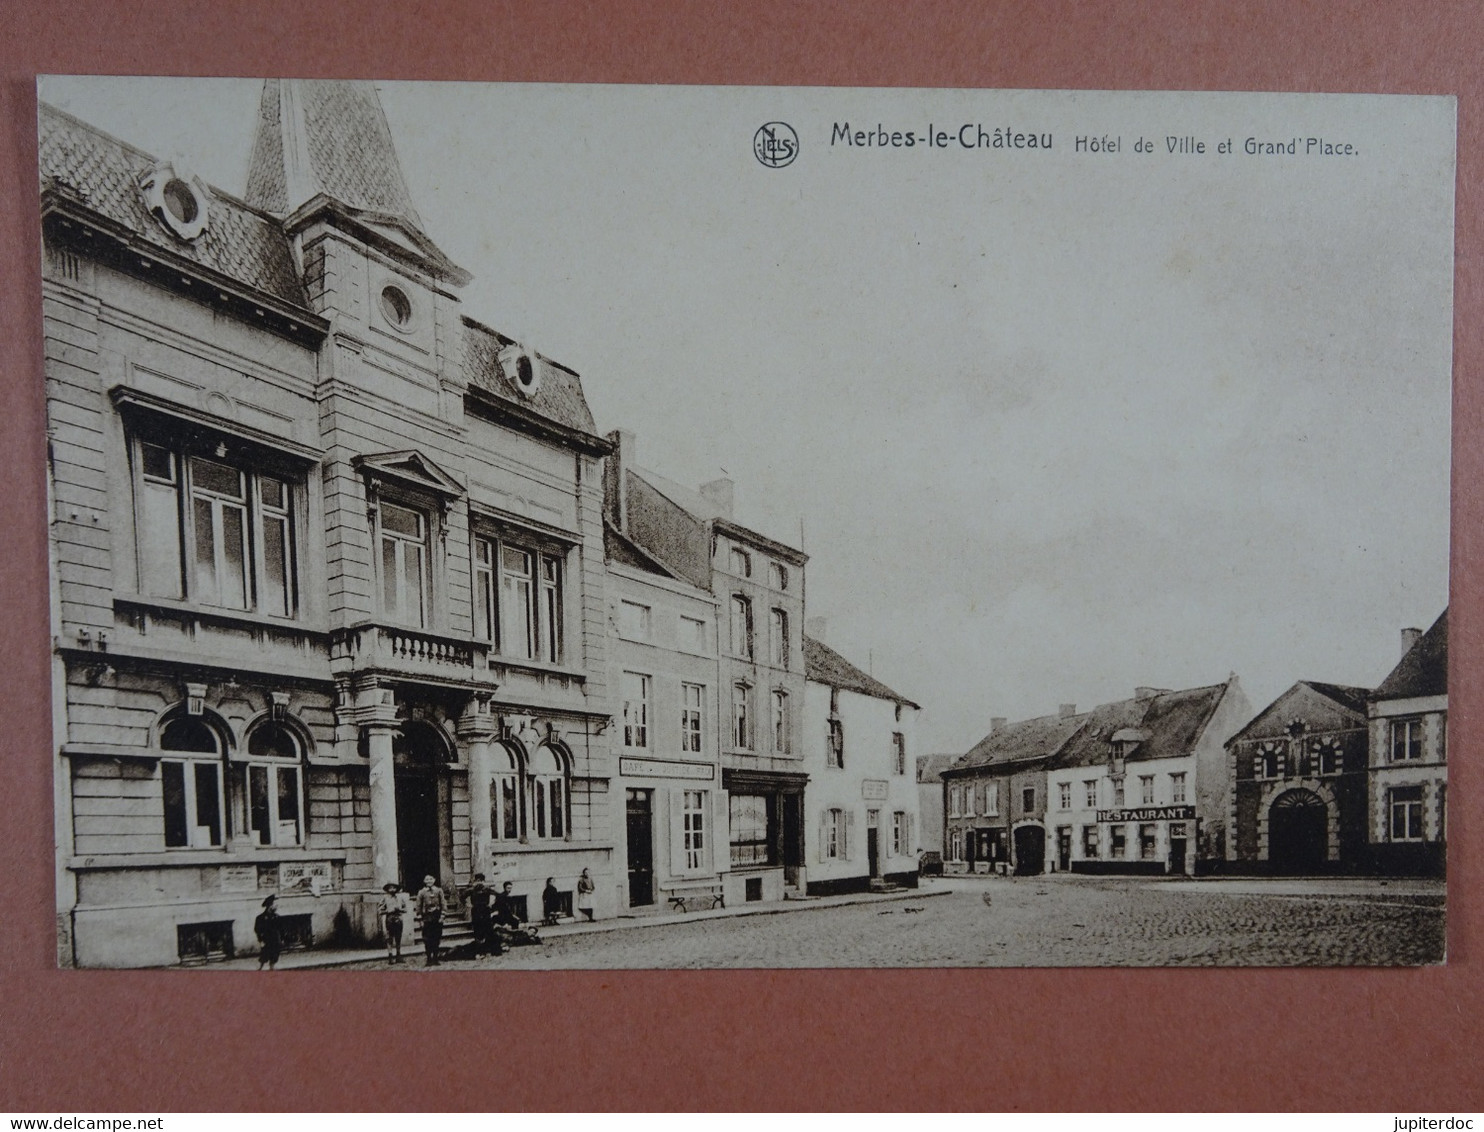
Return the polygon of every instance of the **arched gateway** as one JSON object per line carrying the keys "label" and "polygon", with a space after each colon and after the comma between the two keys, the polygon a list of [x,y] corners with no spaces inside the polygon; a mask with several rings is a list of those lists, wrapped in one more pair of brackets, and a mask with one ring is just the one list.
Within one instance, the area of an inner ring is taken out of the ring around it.
{"label": "arched gateway", "polygon": [[446,739],[438,729],[427,722],[414,720],[406,723],[393,739],[397,823],[398,874],[405,889],[416,892],[427,874],[442,879],[452,873],[452,835],[449,818],[451,810],[447,770],[452,754]]}
{"label": "arched gateway", "polygon": [[1323,871],[1328,861],[1328,805],[1316,794],[1306,789],[1292,789],[1275,798],[1269,811],[1268,832],[1269,843],[1268,859],[1274,871],[1290,875],[1311,874]]}
{"label": "arched gateway", "polygon": [[1020,826],[1014,830],[1015,864],[1015,874],[1020,875],[1040,875],[1045,869],[1046,834],[1043,827],[1034,823]]}

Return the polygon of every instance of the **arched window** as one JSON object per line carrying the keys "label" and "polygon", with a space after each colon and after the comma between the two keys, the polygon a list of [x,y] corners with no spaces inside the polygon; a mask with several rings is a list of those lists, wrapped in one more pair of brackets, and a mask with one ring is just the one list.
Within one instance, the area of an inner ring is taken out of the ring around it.
{"label": "arched window", "polygon": [[248,733],[245,758],[232,760],[228,773],[231,826],[233,835],[254,845],[291,846],[302,844],[304,839],[303,775],[302,771],[303,745],[293,730],[281,722],[264,719]]}
{"label": "arched window", "polygon": [[542,839],[564,839],[568,827],[566,778],[563,759],[552,747],[542,744],[532,755],[528,769],[530,793],[530,832],[532,837]]}
{"label": "arched window", "polygon": [[451,761],[451,751],[447,738],[437,726],[422,720],[408,720],[393,737],[393,753],[395,762],[401,766],[435,767]]}
{"label": "arched window", "polygon": [[516,753],[504,744],[495,744],[492,750],[493,767],[490,790],[491,822],[492,837],[515,841],[520,835],[518,786],[520,778],[520,766]]}
{"label": "arched window", "polygon": [[177,713],[168,718],[160,728],[158,741],[161,751],[186,756],[181,758],[162,758],[160,762],[164,825],[164,843],[167,848],[205,848],[221,846],[223,842],[220,760],[224,749],[222,737],[216,729],[199,716]]}

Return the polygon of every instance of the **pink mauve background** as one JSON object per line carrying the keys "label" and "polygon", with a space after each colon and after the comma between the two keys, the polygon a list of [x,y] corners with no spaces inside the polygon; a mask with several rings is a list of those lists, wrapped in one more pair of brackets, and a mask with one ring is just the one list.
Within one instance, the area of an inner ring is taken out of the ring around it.
{"label": "pink mauve background", "polygon": [[[37,1],[4,4],[0,34],[0,441],[7,481],[0,497],[3,690],[4,947],[0,949],[0,1111],[424,1108],[823,1108],[1484,1110],[1480,1051],[1480,714],[1481,502],[1484,257],[1484,6],[1474,3],[1175,2],[635,3],[346,2],[174,0],[169,4]],[[389,79],[1441,93],[1459,96],[1453,523],[1449,966],[1422,970],[1139,970],[558,973],[406,980],[347,973],[265,979],[248,974],[58,972],[54,967],[44,495],[34,82],[37,72],[351,76]]]}

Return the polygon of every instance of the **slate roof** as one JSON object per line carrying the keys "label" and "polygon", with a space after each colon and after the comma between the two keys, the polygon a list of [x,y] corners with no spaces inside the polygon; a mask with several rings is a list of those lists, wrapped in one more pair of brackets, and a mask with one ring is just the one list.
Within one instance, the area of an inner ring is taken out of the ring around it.
{"label": "slate roof", "polygon": [[604,536],[605,556],[608,562],[622,565],[669,579],[675,579],[676,575],[666,568],[656,559],[605,521],[604,526]]}
{"label": "slate roof", "polygon": [[1031,761],[1047,758],[1056,753],[1082,726],[1084,715],[1065,716],[1049,715],[1008,723],[985,737],[954,763],[954,770]]}
{"label": "slate roof", "polygon": [[596,426],[585,397],[580,379],[576,373],[545,358],[537,358],[541,368],[541,383],[534,395],[528,397],[518,392],[499,364],[498,355],[502,347],[514,344],[513,340],[466,316],[463,320],[464,336],[464,369],[467,380],[473,385],[518,409],[530,411],[566,427],[592,436],[596,436]]}
{"label": "slate roof", "polygon": [[[254,205],[283,216],[319,191],[351,207],[403,217],[420,229],[421,224],[398,161],[389,127],[373,84],[363,81],[295,79],[269,79],[264,82],[245,195]],[[303,185],[290,187],[286,182],[283,115],[290,100],[297,102],[288,132],[303,144],[310,166],[302,171]],[[296,188],[303,199],[290,199]]]}
{"label": "slate roof", "polygon": [[38,120],[38,151],[41,188],[81,204],[144,242],[261,292],[304,309],[308,304],[287,237],[274,219],[213,186],[207,203],[208,223],[202,235],[192,242],[179,240],[148,212],[138,186],[140,176],[158,163],[156,158],[46,104],[40,104]]}
{"label": "slate roof", "polygon": [[1362,725],[1367,715],[1367,702],[1371,693],[1369,689],[1307,680],[1300,680],[1282,693],[1258,713],[1226,741],[1228,748],[1255,734],[1270,733],[1276,725],[1286,729],[1293,715],[1284,713],[1288,717],[1270,721],[1269,717],[1276,707],[1301,687],[1312,689],[1358,717],[1357,726]]}
{"label": "slate roof", "polygon": [[1372,691],[1366,688],[1333,684],[1309,680],[1303,680],[1302,683],[1346,708],[1363,716],[1367,714],[1367,703]]}
{"label": "slate roof", "polygon": [[916,781],[920,784],[932,784],[940,781],[942,772],[950,767],[958,756],[951,754],[920,755],[916,761]]}
{"label": "slate roof", "polygon": [[1224,684],[1160,693],[1150,697],[1114,701],[1068,717],[1050,715],[1008,724],[984,738],[953,764],[955,770],[1046,760],[1048,768],[1094,765],[1108,761],[1113,735],[1130,728],[1143,733],[1143,738],[1128,756],[1130,762],[1186,756],[1216,709],[1228,685]]}
{"label": "slate roof", "polygon": [[803,644],[806,678],[818,683],[902,704],[916,709],[920,706],[907,699],[852,664],[828,646],[805,634]]}
{"label": "slate roof", "polygon": [[1435,622],[1407,653],[1371,696],[1373,700],[1421,697],[1447,695],[1448,651],[1447,609],[1445,609]]}
{"label": "slate roof", "polygon": [[635,475],[701,523],[714,523],[741,537],[753,540],[757,544],[801,566],[808,557],[797,548],[738,523],[726,515],[720,507],[698,491],[646,469],[630,467],[628,473]]}

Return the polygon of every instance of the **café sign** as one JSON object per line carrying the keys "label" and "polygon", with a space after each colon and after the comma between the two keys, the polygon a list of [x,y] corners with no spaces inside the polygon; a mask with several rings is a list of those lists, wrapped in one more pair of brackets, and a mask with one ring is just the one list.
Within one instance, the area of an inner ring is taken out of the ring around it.
{"label": "caf\u00e9 sign", "polygon": [[1103,810],[1097,810],[1097,821],[1101,823],[1150,822],[1172,820],[1193,820],[1196,816],[1194,807],[1189,805],[1179,805]]}

